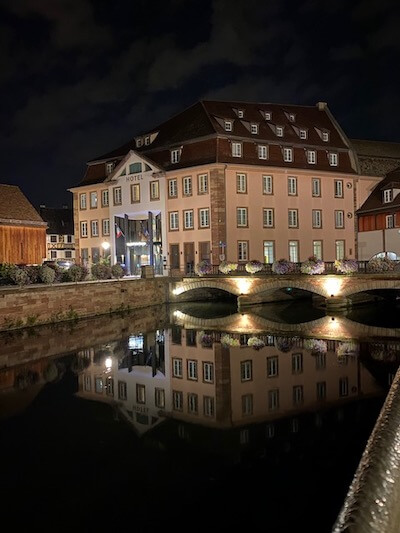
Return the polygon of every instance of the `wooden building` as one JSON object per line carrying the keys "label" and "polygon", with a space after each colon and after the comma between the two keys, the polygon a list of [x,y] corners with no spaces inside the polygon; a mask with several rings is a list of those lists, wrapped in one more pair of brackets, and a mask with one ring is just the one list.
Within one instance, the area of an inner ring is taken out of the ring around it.
{"label": "wooden building", "polygon": [[41,264],[46,257],[46,231],[47,225],[33,206],[24,195],[18,186],[0,184],[0,263],[27,264]]}

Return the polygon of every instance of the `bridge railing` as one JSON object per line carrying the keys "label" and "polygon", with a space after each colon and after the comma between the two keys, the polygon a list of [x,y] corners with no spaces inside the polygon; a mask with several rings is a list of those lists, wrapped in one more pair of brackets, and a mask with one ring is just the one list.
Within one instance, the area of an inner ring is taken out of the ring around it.
{"label": "bridge railing", "polygon": [[[201,276],[230,276],[234,275],[245,276],[250,276],[254,275],[246,271],[246,263],[240,263],[235,271],[234,271],[229,274],[222,273],[219,269],[219,265],[211,265],[211,269],[210,273]],[[185,269],[170,269],[170,275],[173,277],[198,277],[192,264],[188,264]],[[368,261],[356,261],[357,269],[356,273],[366,274],[371,273],[377,273]],[[325,269],[322,275],[340,275],[341,273],[337,271],[334,261],[324,261]],[[257,272],[256,276],[269,275],[280,275],[273,272],[271,263],[263,263],[261,271]],[[301,274],[301,262],[293,263],[292,274]],[[400,260],[395,262],[395,271],[400,272]]]}

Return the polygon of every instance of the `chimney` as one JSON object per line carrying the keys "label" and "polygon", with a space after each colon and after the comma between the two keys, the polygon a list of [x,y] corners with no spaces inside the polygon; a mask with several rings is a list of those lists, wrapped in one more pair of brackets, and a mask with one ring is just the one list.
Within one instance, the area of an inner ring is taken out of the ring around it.
{"label": "chimney", "polygon": [[317,104],[316,105],[319,111],[324,111],[327,107],[327,103],[325,102],[317,102]]}

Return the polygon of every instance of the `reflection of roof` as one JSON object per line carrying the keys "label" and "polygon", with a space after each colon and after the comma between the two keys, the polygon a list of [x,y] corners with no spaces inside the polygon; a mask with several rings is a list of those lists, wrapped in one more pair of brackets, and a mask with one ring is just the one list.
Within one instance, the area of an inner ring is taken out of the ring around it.
{"label": "reflection of roof", "polygon": [[10,389],[7,391],[2,391],[0,394],[0,419],[9,418],[25,410],[33,401],[39,393],[44,385],[44,383],[37,383],[29,386],[27,389],[23,391],[15,389]]}
{"label": "reflection of roof", "polygon": [[40,214],[44,220],[48,223],[48,227],[47,234],[69,235],[73,235],[74,231],[73,218],[73,213],[72,209],[68,208],[54,208],[40,207]]}
{"label": "reflection of roof", "polygon": [[11,223],[19,223],[23,222],[32,225],[45,225],[44,221],[36,210],[22,192],[18,186],[0,184],[0,219],[4,224],[8,221]]}
{"label": "reflection of roof", "polygon": [[377,184],[362,206],[357,210],[357,214],[363,214],[367,212],[379,209],[381,210],[390,211],[394,208],[398,208],[400,205],[400,194],[396,195],[391,202],[383,202],[383,191],[393,187],[400,181],[400,169],[392,172],[389,172],[383,180]]}

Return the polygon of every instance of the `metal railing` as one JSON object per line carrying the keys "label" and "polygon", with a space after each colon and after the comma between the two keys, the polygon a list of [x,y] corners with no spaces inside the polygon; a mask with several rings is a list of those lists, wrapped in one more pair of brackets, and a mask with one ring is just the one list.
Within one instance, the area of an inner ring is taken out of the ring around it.
{"label": "metal railing", "polygon": [[332,533],[398,533],[400,529],[400,368],[396,375],[389,392],[367,444],[339,515],[333,527]]}

